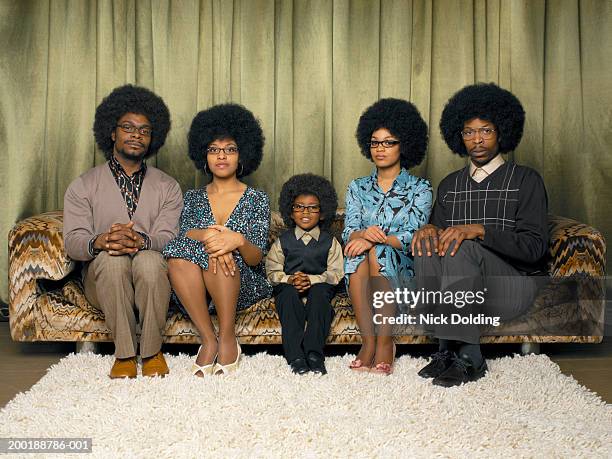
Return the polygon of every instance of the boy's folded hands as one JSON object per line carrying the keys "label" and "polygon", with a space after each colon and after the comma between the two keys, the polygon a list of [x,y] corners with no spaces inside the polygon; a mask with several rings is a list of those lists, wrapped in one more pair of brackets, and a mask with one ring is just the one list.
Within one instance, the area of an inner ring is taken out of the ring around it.
{"label": "boy's folded hands", "polygon": [[309,277],[305,274],[301,272],[296,272],[288,278],[287,282],[295,287],[298,292],[304,292],[309,289],[311,285]]}

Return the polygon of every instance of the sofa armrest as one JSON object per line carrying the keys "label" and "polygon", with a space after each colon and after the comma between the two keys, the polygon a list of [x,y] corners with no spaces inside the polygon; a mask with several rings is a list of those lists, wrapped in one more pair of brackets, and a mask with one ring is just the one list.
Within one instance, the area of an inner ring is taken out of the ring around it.
{"label": "sofa armrest", "polygon": [[38,279],[60,280],[67,276],[75,267],[75,263],[65,254],[62,229],[63,225],[63,214],[60,210],[29,217],[17,223],[9,233],[9,316],[11,332],[13,339],[20,340],[24,336],[35,332],[34,307],[37,299],[41,294],[37,284]]}
{"label": "sofa armrest", "polygon": [[550,255],[549,272],[552,277],[564,277],[578,275],[585,275],[597,277],[603,277],[605,273],[606,244],[603,235],[596,229],[580,222],[564,217],[549,215],[549,226],[550,242],[549,251]]}

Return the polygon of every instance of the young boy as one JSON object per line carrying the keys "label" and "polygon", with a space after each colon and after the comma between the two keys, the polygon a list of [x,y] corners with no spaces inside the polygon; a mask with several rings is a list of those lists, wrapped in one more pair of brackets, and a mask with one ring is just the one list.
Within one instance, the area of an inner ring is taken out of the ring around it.
{"label": "young boy", "polygon": [[[293,372],[297,374],[304,374],[310,371],[320,374],[326,374],[323,350],[330,327],[333,314],[331,303],[335,287],[343,277],[343,260],[341,244],[326,230],[333,221],[337,208],[337,196],[332,184],[325,178],[311,174],[301,174],[292,177],[283,185],[279,200],[279,209],[288,229],[273,244],[266,258],[266,270],[268,279],[274,288],[275,303],[282,327],[282,339],[285,356]],[[301,298],[306,298],[305,305]]]}

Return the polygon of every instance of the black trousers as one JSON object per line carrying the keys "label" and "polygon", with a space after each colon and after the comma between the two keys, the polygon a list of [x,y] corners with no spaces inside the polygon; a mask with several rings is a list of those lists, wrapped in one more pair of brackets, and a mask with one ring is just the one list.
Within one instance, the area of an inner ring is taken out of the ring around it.
{"label": "black trousers", "polygon": [[[460,305],[457,301],[451,304],[432,304],[417,312],[430,312],[450,319],[452,315],[465,317],[474,316],[480,313],[490,316],[497,316],[503,321],[518,317],[530,307],[537,292],[537,284],[534,278],[522,274],[495,254],[475,241],[465,239],[455,255],[450,257],[450,248],[443,258],[436,253],[428,256],[423,248],[423,256],[414,256],[414,265],[417,288],[429,291],[439,291],[452,292],[456,298],[464,298],[464,292],[485,291],[483,304]],[[480,342],[481,326],[472,324],[449,324],[434,325],[432,332],[438,338],[476,344]]]}
{"label": "black trousers", "polygon": [[[300,294],[293,285],[282,283],[274,287],[275,304],[282,328],[282,343],[287,362],[307,356],[309,352],[315,352],[323,356],[323,350],[326,339],[329,333],[333,314],[331,303],[334,293],[335,286],[325,283],[314,284],[304,293]],[[307,299],[306,304],[301,301],[304,295]]]}

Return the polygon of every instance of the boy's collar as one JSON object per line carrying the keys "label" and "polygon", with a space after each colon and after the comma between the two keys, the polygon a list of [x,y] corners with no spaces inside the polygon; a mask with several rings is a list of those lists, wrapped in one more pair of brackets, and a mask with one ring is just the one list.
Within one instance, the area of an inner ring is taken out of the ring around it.
{"label": "boy's collar", "polygon": [[297,241],[298,240],[302,239],[303,236],[308,233],[311,237],[318,241],[318,240],[320,236],[320,229],[318,225],[308,231],[306,231],[298,226],[295,227],[294,233],[296,237]]}

